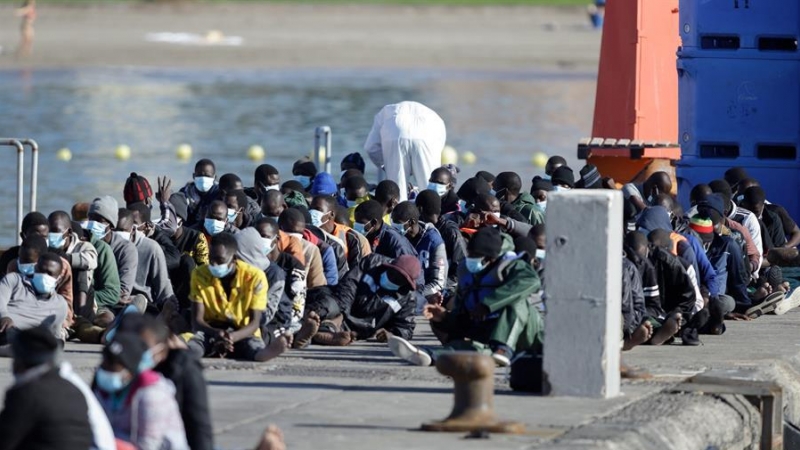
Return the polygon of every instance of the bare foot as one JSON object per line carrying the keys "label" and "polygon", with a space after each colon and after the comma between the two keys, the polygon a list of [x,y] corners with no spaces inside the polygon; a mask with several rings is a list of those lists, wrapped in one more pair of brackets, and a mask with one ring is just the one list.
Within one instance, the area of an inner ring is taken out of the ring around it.
{"label": "bare foot", "polygon": [[629,350],[636,346],[643,344],[648,341],[652,337],[653,331],[652,325],[649,321],[643,323],[637,330],[632,333],[631,337],[625,340],[623,347],[623,351]]}
{"label": "bare foot", "polygon": [[275,425],[269,425],[265,430],[263,435],[255,450],[285,450],[286,448],[282,431]]}
{"label": "bare foot", "polygon": [[676,335],[680,330],[682,322],[682,315],[679,313],[675,313],[669,317],[661,327],[653,333],[650,343],[652,345],[661,345],[669,339]]}
{"label": "bare foot", "polygon": [[648,372],[646,370],[634,368],[621,363],[620,372],[621,378],[626,379],[640,379],[638,380],[647,379],[651,379],[652,375]]}
{"label": "bare foot", "polygon": [[355,341],[355,333],[343,331],[341,332],[319,332],[314,338],[314,343],[327,346],[346,346]]}
{"label": "bare foot", "polygon": [[273,339],[268,347],[259,351],[254,358],[256,362],[264,362],[276,358],[282,354],[290,347],[291,335],[285,334]]}
{"label": "bare foot", "polygon": [[321,320],[317,313],[311,310],[303,320],[300,330],[296,334],[292,344],[292,348],[298,349],[307,347],[319,330]]}

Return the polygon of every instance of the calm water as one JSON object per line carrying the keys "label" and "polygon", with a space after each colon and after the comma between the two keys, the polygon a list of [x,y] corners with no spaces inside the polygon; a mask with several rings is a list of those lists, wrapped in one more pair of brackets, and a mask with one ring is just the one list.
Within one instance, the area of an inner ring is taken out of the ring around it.
{"label": "calm water", "polygon": [[[111,193],[121,200],[124,181],[132,170],[146,175],[154,186],[158,175],[170,175],[180,186],[190,178],[194,162],[180,162],[175,156],[175,147],[184,141],[194,147],[192,161],[205,156],[217,161],[218,173],[237,172],[249,186],[256,164],[245,158],[247,148],[256,143],[266,148],[266,160],[287,175],[293,161],[311,151],[315,126],[332,126],[335,167],[344,154],[361,150],[375,114],[383,105],[403,100],[417,100],[435,109],[447,123],[449,144],[462,151],[470,150],[479,157],[475,166],[462,166],[462,172],[516,170],[526,179],[540,172],[531,165],[531,155],[537,151],[574,157],[577,140],[589,134],[594,100],[595,74],[523,73],[506,74],[463,72],[428,73],[414,72],[321,72],[185,71],[126,69],[70,71],[0,72],[0,124],[3,136],[36,138],[41,148],[39,192],[39,209],[47,214],[56,209],[68,209],[77,201],[89,201],[100,193]],[[0,205],[6,212],[1,221],[0,245],[10,245],[15,234],[15,160],[11,148],[0,162],[0,176],[6,183]],[[114,158],[114,148],[122,143],[132,147],[132,158],[124,163]],[[74,157],[69,163],[56,160],[55,152],[63,146],[71,149]]]}

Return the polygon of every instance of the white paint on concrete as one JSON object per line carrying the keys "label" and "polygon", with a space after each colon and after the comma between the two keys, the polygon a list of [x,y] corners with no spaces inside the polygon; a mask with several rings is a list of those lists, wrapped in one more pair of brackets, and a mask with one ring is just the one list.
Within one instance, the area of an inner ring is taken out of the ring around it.
{"label": "white paint on concrete", "polygon": [[622,279],[623,197],[619,191],[601,190],[583,190],[553,193],[549,196],[546,219],[547,235],[547,266],[545,272],[545,287],[547,298],[547,310],[544,355],[544,366],[554,395],[605,398],[616,397],[620,392],[621,288]]}

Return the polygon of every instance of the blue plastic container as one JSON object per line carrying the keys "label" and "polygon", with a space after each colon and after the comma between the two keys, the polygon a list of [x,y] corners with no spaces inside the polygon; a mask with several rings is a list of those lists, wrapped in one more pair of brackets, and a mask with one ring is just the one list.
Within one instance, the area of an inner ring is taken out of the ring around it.
{"label": "blue plastic container", "polygon": [[693,47],[713,50],[758,49],[776,51],[797,51],[797,39],[800,34],[800,1],[796,0],[679,0],[680,20],[680,32],[684,47]]}

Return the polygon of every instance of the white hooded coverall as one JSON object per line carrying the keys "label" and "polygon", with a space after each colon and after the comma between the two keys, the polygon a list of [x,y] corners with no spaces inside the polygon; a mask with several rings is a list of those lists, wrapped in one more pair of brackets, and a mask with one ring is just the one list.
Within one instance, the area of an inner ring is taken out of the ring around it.
{"label": "white hooded coverall", "polygon": [[401,201],[407,200],[409,178],[413,175],[417,185],[424,189],[432,172],[441,165],[441,156],[446,140],[446,131],[444,122],[438,114],[426,106],[416,102],[407,101],[385,106],[375,116],[373,126],[367,138],[364,149],[374,164],[379,167],[384,166],[386,178],[397,183],[400,188]]}

